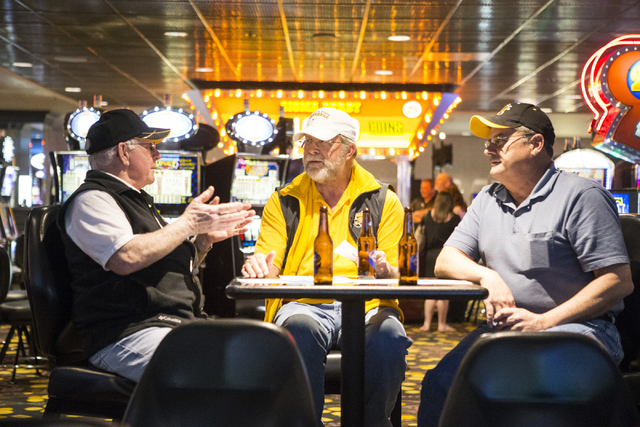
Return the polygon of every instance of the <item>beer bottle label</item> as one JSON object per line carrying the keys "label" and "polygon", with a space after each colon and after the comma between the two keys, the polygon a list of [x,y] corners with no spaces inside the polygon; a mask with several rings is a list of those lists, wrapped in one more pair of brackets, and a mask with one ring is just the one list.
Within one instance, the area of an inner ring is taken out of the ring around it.
{"label": "beer bottle label", "polygon": [[371,250],[368,256],[368,261],[369,265],[373,268],[374,271],[376,268],[376,263],[375,250]]}
{"label": "beer bottle label", "polygon": [[416,253],[410,256],[410,268],[412,273],[416,273],[418,270],[418,254]]}

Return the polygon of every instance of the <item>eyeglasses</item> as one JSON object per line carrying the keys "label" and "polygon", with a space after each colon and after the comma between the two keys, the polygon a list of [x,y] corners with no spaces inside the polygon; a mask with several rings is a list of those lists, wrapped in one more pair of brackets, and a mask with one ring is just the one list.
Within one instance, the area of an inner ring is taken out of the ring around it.
{"label": "eyeglasses", "polygon": [[[495,137],[485,141],[485,149],[489,149],[492,144],[496,147],[496,151],[500,151],[509,141],[512,138],[513,134],[508,136],[502,137]],[[522,138],[522,136],[519,136],[519,137],[514,140],[516,141]]]}
{"label": "eyeglasses", "polygon": [[152,143],[138,142],[136,140],[136,146],[139,146],[144,148],[149,151],[152,155],[158,152],[156,145],[157,144]]}
{"label": "eyeglasses", "polygon": [[301,145],[304,149],[305,146],[315,142],[318,149],[322,151],[328,151],[334,144],[338,142],[337,136],[330,140],[322,140],[306,137],[301,140]]}

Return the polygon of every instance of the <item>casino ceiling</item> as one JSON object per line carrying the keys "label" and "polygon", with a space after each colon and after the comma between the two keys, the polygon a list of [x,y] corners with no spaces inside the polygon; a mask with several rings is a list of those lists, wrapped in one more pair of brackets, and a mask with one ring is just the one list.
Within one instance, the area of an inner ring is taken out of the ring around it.
{"label": "casino ceiling", "polygon": [[51,110],[70,111],[83,99],[91,106],[95,95],[100,95],[107,108],[146,108],[162,104],[166,94],[171,95],[175,108],[187,105],[180,95],[189,90],[222,87],[257,88],[265,84],[286,89],[333,88],[374,88],[378,90],[424,87],[458,93],[462,100],[457,109],[467,111],[497,110],[513,99],[536,103],[554,112],[589,112],[579,92],[581,67],[595,51],[616,37],[640,32],[640,0],[452,0],[430,1],[392,0],[264,0],[260,1],[150,0],[3,0],[0,4],[2,19],[0,30],[0,110]]}

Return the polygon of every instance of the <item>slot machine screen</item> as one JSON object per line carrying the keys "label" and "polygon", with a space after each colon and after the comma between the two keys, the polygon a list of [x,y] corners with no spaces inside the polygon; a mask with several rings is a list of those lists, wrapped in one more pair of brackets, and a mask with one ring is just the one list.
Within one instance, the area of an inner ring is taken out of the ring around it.
{"label": "slot machine screen", "polygon": [[18,168],[11,166],[6,166],[2,182],[2,186],[0,191],[0,195],[4,197],[11,197],[17,180],[18,174]]}
{"label": "slot machine screen", "polygon": [[169,217],[175,217],[181,215],[187,206],[200,192],[200,174],[201,158],[199,153],[170,151],[160,151],[161,157],[156,163],[156,168],[154,172],[155,182],[142,189],[154,197],[154,201],[161,215]]}
{"label": "slot machine screen", "polygon": [[260,228],[261,218],[259,215],[255,215],[252,219],[254,220],[249,224],[249,229],[247,232],[240,236],[240,249],[243,253],[250,254],[254,253],[255,247],[259,233]]}
{"label": "slot machine screen", "polygon": [[639,209],[638,202],[639,202],[637,190],[631,190],[627,191],[623,190],[616,190],[611,192],[612,196],[614,197],[619,214],[634,213],[638,213]]}
{"label": "slot machine screen", "polygon": [[90,170],[89,161],[89,155],[83,151],[70,151],[66,152],[57,152],[56,157],[58,169],[59,183],[60,183],[58,200],[63,203],[70,197],[73,193],[84,181],[87,171]]}
{"label": "slot machine screen", "polygon": [[[172,217],[181,215],[185,208],[199,193],[200,171],[201,160],[199,153],[164,151],[160,151],[161,157],[156,163],[156,168],[154,172],[155,183],[142,188],[153,197],[158,209],[163,216]],[[60,186],[59,200],[64,203],[69,197],[84,181],[87,172],[90,168],[87,154],[83,151],[75,152],[60,152],[56,153]]]}
{"label": "slot machine screen", "polygon": [[238,156],[234,172],[234,179],[232,185],[231,195],[235,200],[250,203],[254,205],[264,205],[277,187],[281,185],[282,176],[286,163],[280,160],[272,159],[264,159]]}

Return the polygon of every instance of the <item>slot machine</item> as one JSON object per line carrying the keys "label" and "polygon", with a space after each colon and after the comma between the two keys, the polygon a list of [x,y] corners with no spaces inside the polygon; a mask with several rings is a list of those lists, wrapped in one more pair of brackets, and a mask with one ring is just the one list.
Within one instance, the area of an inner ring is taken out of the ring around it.
{"label": "slot machine", "polygon": [[216,193],[221,199],[221,203],[236,201],[250,203],[256,212],[248,232],[243,235],[214,244],[206,259],[206,267],[203,272],[203,285],[205,297],[205,312],[223,317],[234,317],[244,302],[231,300],[226,297],[225,287],[235,277],[241,275],[241,269],[245,259],[254,253],[255,245],[258,238],[263,209],[272,193],[287,182],[289,155],[264,155],[249,153],[238,153],[203,167],[203,188],[213,184]]}

